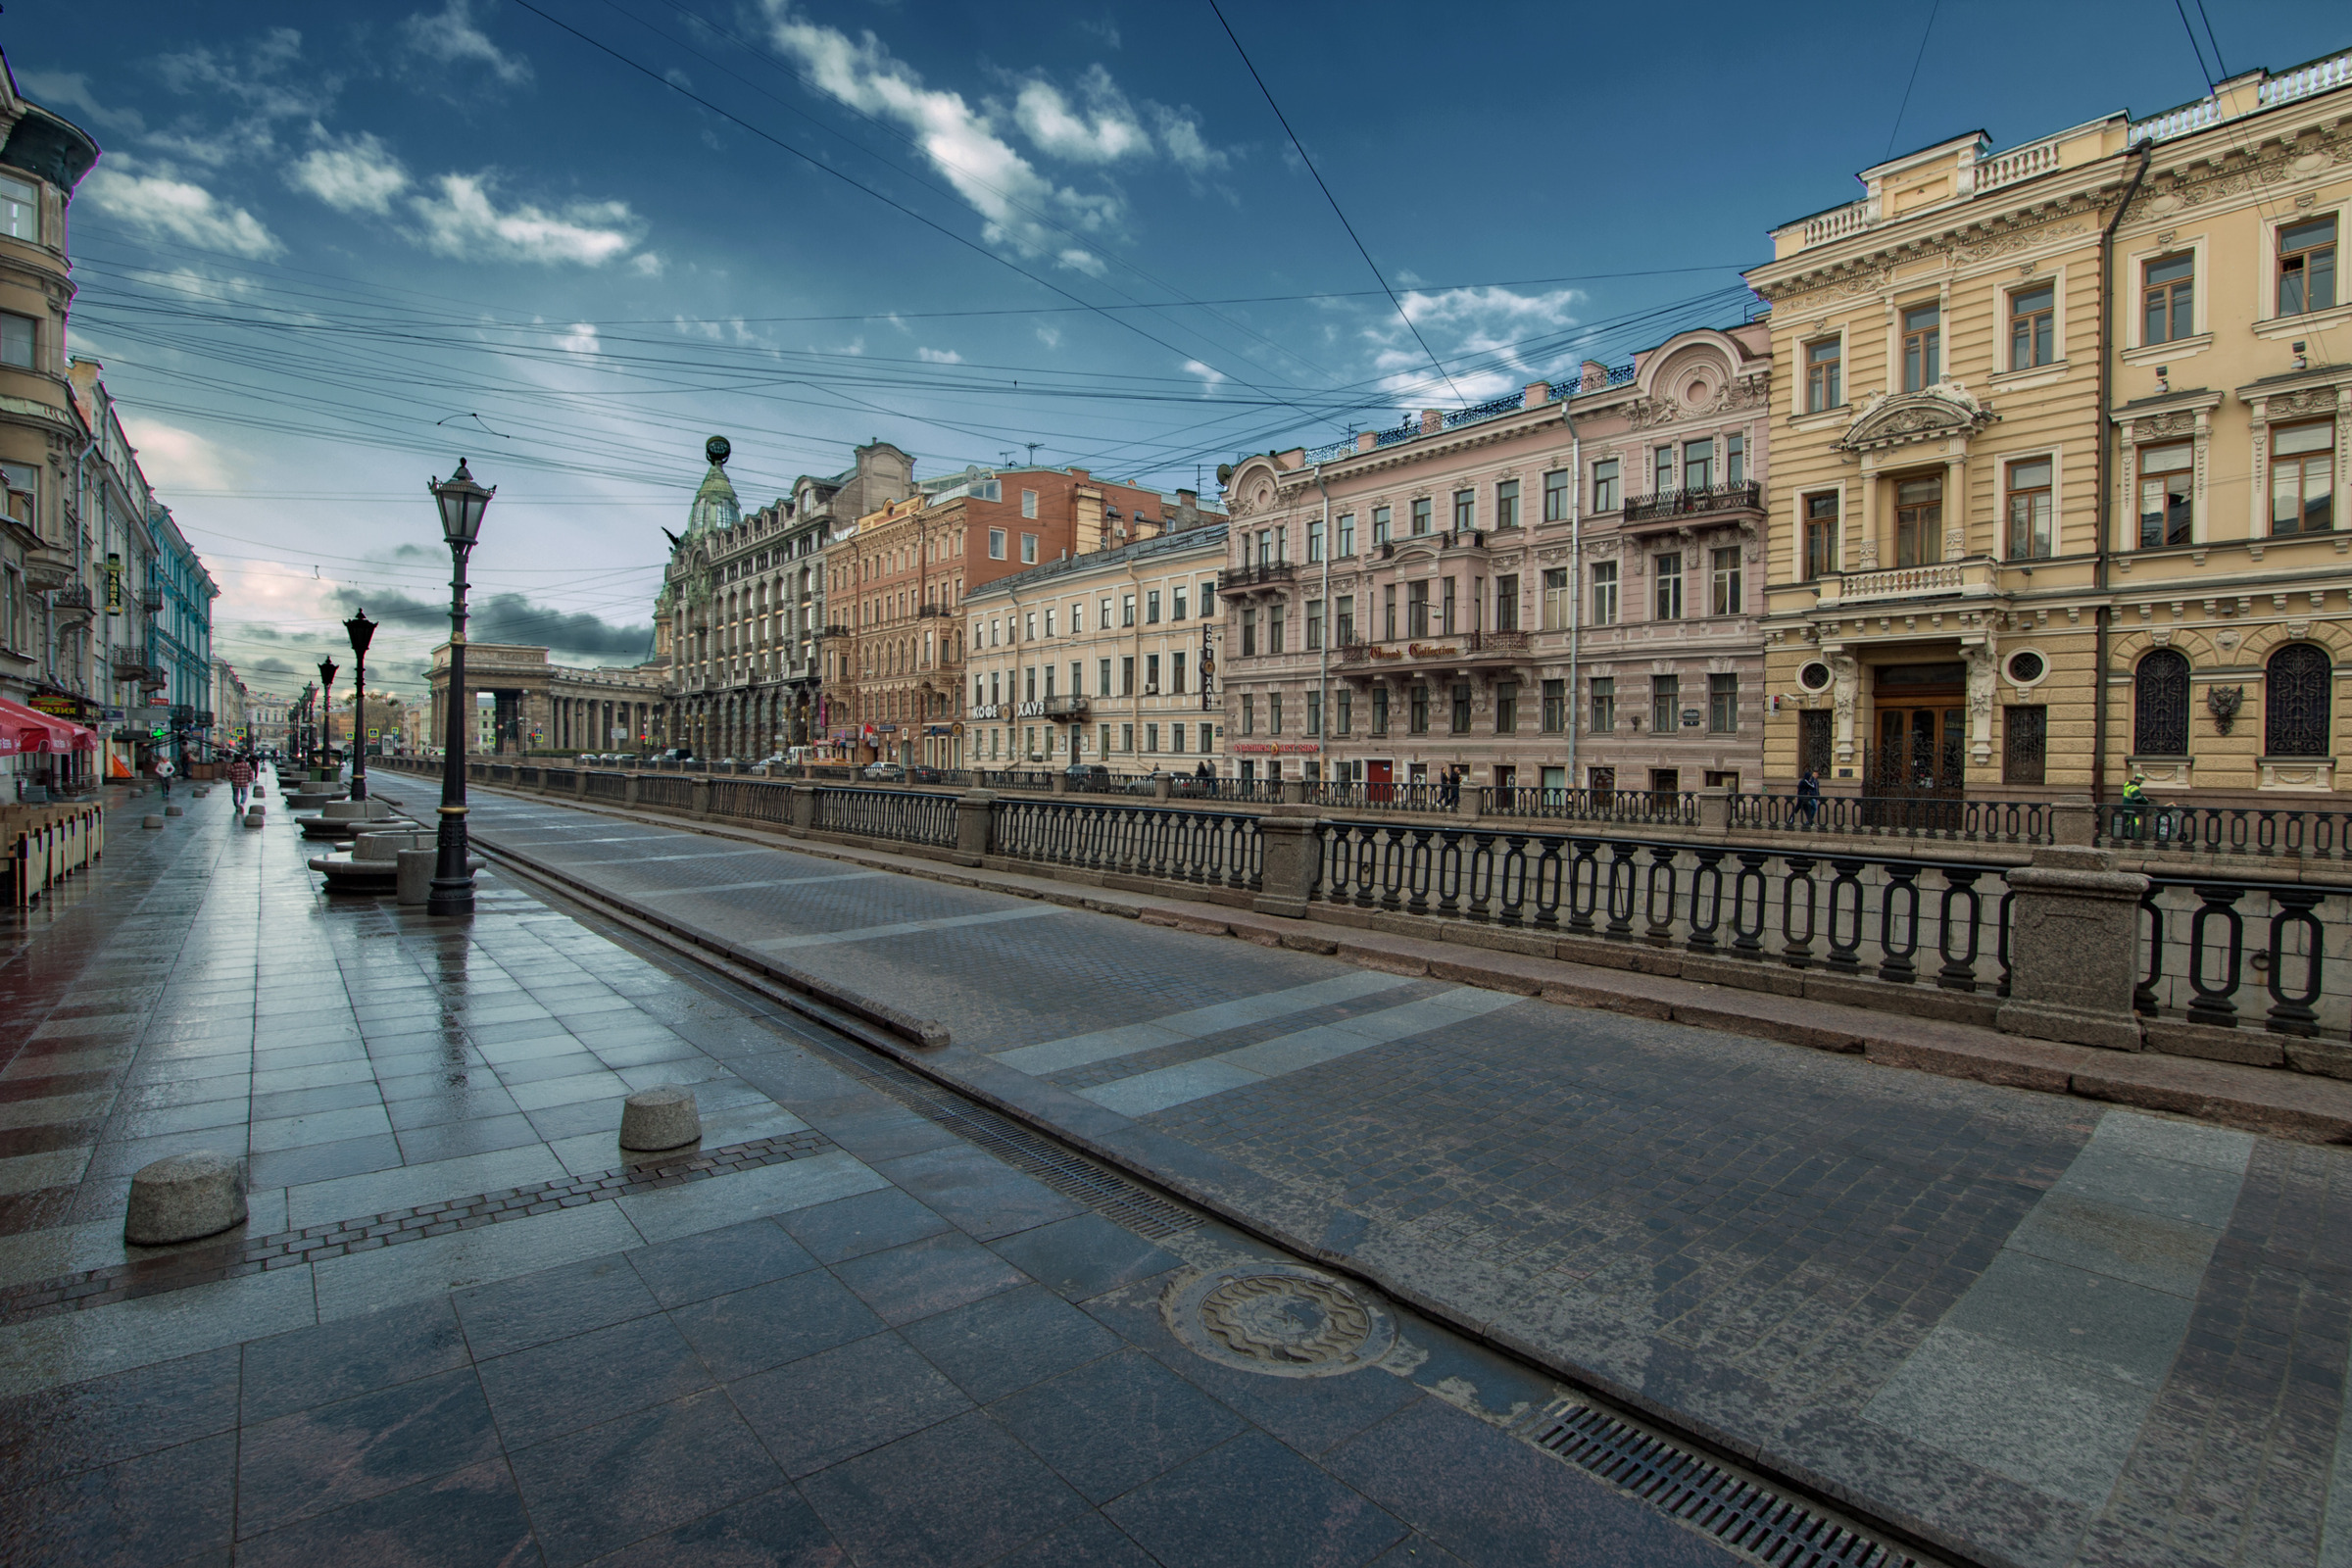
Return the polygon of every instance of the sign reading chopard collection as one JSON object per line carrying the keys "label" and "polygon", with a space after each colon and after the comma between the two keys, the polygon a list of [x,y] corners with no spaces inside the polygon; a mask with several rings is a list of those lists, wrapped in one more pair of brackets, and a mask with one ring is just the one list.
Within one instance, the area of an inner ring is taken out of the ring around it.
{"label": "sign reading chopard collection", "polygon": [[1319,742],[1255,742],[1244,741],[1232,743],[1229,749],[1236,754],[1315,755],[1320,753]]}

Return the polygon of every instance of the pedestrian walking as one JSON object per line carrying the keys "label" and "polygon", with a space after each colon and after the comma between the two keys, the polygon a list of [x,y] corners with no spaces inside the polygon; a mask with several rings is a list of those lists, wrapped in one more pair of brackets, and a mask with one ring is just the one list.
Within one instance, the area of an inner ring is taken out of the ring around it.
{"label": "pedestrian walking", "polygon": [[255,778],[255,770],[251,760],[242,752],[233,757],[228,768],[228,778],[231,785],[234,811],[241,815],[247,810],[250,790]]}
{"label": "pedestrian walking", "polygon": [[1441,792],[1441,803],[1449,809],[1458,807],[1462,770],[1448,764],[1442,773]]}
{"label": "pedestrian walking", "polygon": [[2144,790],[2144,776],[2134,772],[2128,781],[2122,793],[2124,837],[2136,841],[2143,836],[2143,825],[2147,808],[2147,797]]}
{"label": "pedestrian walking", "polygon": [[1797,790],[1799,815],[1806,826],[1811,826],[1818,815],[1820,805],[1820,786],[1817,773],[1809,768],[1802,774]]}
{"label": "pedestrian walking", "polygon": [[172,780],[175,771],[173,764],[168,756],[158,756],[154,765],[154,773],[159,781],[162,797],[168,801],[171,795]]}

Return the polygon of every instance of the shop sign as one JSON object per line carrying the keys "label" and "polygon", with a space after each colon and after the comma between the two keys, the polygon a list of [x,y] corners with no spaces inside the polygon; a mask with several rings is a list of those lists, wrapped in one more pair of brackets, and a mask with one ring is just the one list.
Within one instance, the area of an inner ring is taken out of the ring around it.
{"label": "shop sign", "polygon": [[993,720],[1003,717],[1002,706],[997,704],[976,705],[971,710],[971,716],[977,720]]}
{"label": "shop sign", "polygon": [[74,721],[80,720],[85,705],[83,700],[67,693],[38,693],[31,698],[29,706],[48,715]]}
{"label": "shop sign", "polygon": [[121,614],[123,610],[122,591],[122,566],[120,554],[111,553],[106,556],[104,576],[105,584],[105,610],[108,614]]}
{"label": "shop sign", "polygon": [[1245,741],[1233,743],[1229,749],[1235,753],[1262,755],[1318,755],[1321,749],[1318,742],[1252,742]]}
{"label": "shop sign", "polygon": [[[1458,650],[1454,646],[1414,643],[1409,645],[1409,651],[1412,657],[1422,659],[1450,658],[1458,656]],[[1377,658],[1382,651],[1375,649],[1374,653]]]}

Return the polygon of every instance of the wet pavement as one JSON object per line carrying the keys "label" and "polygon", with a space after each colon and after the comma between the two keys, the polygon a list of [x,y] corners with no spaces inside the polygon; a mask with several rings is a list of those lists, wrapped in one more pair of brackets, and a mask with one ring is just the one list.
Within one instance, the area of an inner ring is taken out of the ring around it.
{"label": "wet pavement", "polygon": [[[288,825],[235,826],[222,789],[157,832],[118,832],[104,864],[6,929],[0,990],[0,1561],[33,1563],[1359,1564],[1703,1564],[1741,1559],[1530,1442],[1577,1407],[1547,1379],[1233,1230],[921,1090],[817,1025],[487,873],[472,920],[435,920],[377,899],[326,903]],[[252,1218],[227,1236],[169,1249],[126,1249],[120,1222],[130,1173],[154,1158],[205,1148],[249,1160]],[[626,1093],[665,1081],[695,1085],[706,1133],[693,1151],[624,1160],[614,1136]]]}
{"label": "wet pavement", "polygon": [[1103,1149],[1477,1331],[1980,1560],[2040,1565],[2352,1563],[2352,1448],[2340,1432],[2352,1307],[2351,1155],[2091,1102],[1903,1071],[1780,1044],[1528,1000],[1167,928],[977,886],[889,874],[858,858],[489,793],[478,799],[477,832],[612,898],[951,1027],[955,1041],[927,1061],[1090,1147]]}

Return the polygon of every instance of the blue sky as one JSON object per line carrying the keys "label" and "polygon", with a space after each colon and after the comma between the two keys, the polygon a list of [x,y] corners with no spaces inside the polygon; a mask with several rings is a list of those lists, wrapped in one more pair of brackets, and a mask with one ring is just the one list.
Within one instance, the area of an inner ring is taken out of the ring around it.
{"label": "blue sky", "polygon": [[664,542],[700,476],[702,436],[727,433],[738,490],[755,506],[878,436],[915,453],[922,473],[1035,455],[1174,489],[1245,451],[1332,440],[1420,407],[1479,402],[1590,356],[1617,364],[1680,326],[1736,321],[1750,308],[1736,271],[1765,256],[1768,227],[1856,195],[1852,172],[1887,155],[1981,126],[2005,147],[2119,108],[2142,115],[2201,96],[2207,72],[2278,69],[2352,44],[2341,5],[2212,1],[2203,64],[2169,1],[1841,6],[1248,6],[1225,0],[1224,17],[1347,218],[1336,216],[1207,0],[1025,7],[786,0],[390,0],[366,6],[25,3],[0,18],[0,40],[25,93],[84,124],[107,150],[74,205],[75,351],[104,362],[149,470],[222,582],[219,645],[258,681],[281,684],[334,644],[350,597],[392,620],[379,643],[393,685],[413,690],[447,570],[423,486],[463,453],[499,492],[475,559],[479,636],[553,641],[561,658],[620,662],[640,656]]}

